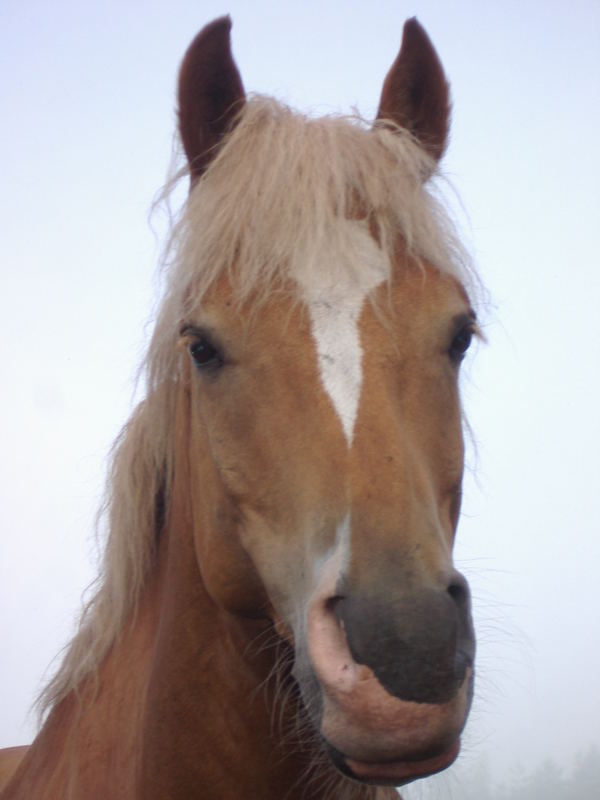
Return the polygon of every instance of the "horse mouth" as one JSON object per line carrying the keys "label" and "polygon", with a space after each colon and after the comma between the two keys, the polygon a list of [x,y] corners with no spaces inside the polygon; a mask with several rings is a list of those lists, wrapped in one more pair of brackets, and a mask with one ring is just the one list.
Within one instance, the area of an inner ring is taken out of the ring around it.
{"label": "horse mouth", "polygon": [[460,752],[460,742],[458,738],[453,745],[443,752],[418,759],[376,762],[377,761],[362,761],[346,756],[327,743],[326,748],[333,763],[341,772],[349,777],[364,783],[378,785],[402,786],[417,779],[426,777],[446,769],[454,762]]}
{"label": "horse mouth", "polygon": [[472,688],[472,672],[468,675],[455,698],[446,704],[416,703],[399,699],[388,694],[369,670],[359,666],[360,677],[350,692],[339,693],[334,687],[321,685],[321,716],[319,722],[320,732],[332,761],[339,770],[353,779],[378,785],[400,785],[444,770],[457,758],[460,748],[460,737],[470,703]]}

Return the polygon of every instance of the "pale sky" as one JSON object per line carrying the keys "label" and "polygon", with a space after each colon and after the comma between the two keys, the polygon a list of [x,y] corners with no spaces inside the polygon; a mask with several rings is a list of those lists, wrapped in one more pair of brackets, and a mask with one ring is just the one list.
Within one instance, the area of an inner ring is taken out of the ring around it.
{"label": "pale sky", "polygon": [[[108,448],[133,407],[133,377],[149,331],[158,247],[147,220],[152,199],[166,177],[174,125],[174,89],[178,64],[191,38],[206,22],[228,11],[233,16],[233,49],[247,89],[272,94],[305,111],[375,111],[383,79],[398,50],[404,19],[416,14],[432,38],[451,82],[454,102],[452,141],[444,164],[451,204],[459,213],[491,300],[481,313],[488,342],[469,358],[464,385],[465,405],[473,433],[456,560],[472,584],[479,645],[477,699],[466,735],[463,764],[486,755],[497,773],[550,756],[567,765],[578,750],[600,741],[600,512],[600,412],[600,2],[442,2],[266,2],[49,2],[3,0],[0,11],[2,289],[0,293],[2,460],[0,464],[0,746],[24,743],[33,737],[34,720],[25,716],[50,662],[70,635],[82,591],[94,575],[93,517],[100,497]],[[439,791],[439,797],[452,797],[451,779]]]}

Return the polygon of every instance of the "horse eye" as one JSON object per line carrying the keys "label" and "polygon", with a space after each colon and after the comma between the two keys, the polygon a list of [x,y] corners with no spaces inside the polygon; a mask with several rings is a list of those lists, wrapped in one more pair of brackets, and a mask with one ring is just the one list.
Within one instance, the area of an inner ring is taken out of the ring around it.
{"label": "horse eye", "polygon": [[218,351],[207,339],[200,338],[191,342],[188,349],[193,360],[197,368],[203,369],[222,366],[223,361]]}
{"label": "horse eye", "polygon": [[472,341],[474,334],[474,329],[469,325],[462,328],[453,340],[449,352],[450,358],[455,364],[459,364],[463,359]]}

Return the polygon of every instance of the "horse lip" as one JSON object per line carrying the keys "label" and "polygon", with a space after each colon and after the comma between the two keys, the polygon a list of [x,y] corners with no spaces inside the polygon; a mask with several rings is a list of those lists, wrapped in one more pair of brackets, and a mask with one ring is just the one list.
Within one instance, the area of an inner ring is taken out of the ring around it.
{"label": "horse lip", "polygon": [[328,744],[328,748],[333,761],[342,772],[353,778],[362,782],[377,785],[389,785],[400,786],[444,770],[454,762],[460,752],[460,738],[448,749],[435,755],[419,759],[377,762],[363,761],[347,757]]}

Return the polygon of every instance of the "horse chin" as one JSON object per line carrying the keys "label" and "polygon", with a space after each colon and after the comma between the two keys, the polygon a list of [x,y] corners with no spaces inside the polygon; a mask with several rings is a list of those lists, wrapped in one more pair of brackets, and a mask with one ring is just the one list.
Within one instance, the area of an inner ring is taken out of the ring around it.
{"label": "horse chin", "polygon": [[443,770],[452,764],[458,755],[461,741],[457,739],[454,745],[439,754],[412,760],[401,760],[377,762],[373,761],[363,761],[345,756],[327,742],[326,749],[333,763],[344,775],[361,782],[380,786],[384,785],[397,786],[405,785],[417,779],[426,777]]}

